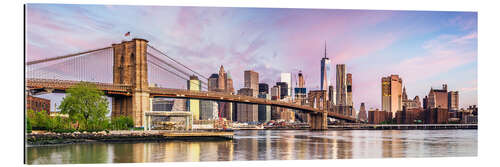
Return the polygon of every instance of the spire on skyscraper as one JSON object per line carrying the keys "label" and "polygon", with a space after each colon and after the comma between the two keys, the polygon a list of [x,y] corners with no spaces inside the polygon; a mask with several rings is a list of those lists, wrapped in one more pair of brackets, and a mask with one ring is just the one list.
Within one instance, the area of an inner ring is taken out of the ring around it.
{"label": "spire on skyscraper", "polygon": [[326,49],[326,39],[325,41],[325,45],[324,58],[328,58],[325,56],[327,56]]}

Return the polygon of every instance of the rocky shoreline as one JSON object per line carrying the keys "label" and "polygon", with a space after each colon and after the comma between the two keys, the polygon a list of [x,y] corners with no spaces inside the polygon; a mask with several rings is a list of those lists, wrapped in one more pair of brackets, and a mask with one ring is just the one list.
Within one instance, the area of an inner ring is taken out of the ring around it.
{"label": "rocky shoreline", "polygon": [[164,136],[162,132],[129,131],[112,131],[108,133],[104,132],[85,133],[87,132],[79,133],[81,132],[67,133],[52,133],[48,132],[27,134],[25,138],[28,146],[52,145],[61,144],[93,143],[98,142],[103,142],[107,143],[114,142],[151,142],[172,141],[176,140],[189,141],[203,141],[224,140],[228,140],[229,138],[209,136],[206,137],[202,136],[170,136],[168,137]]}

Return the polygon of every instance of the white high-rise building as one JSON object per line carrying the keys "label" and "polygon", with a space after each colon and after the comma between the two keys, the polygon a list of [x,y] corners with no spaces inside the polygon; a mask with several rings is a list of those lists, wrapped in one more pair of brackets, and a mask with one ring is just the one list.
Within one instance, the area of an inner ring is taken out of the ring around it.
{"label": "white high-rise building", "polygon": [[291,98],[292,92],[291,94],[292,90],[292,77],[291,73],[281,73],[281,82],[284,82],[288,84],[288,91],[287,96],[290,96]]}

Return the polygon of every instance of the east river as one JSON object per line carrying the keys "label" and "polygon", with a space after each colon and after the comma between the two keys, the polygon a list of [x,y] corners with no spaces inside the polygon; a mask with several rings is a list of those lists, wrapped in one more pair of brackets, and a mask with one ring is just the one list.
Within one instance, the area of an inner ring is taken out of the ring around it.
{"label": "east river", "polygon": [[90,163],[114,163],[169,162],[189,161],[193,162],[200,161],[235,161],[258,160],[299,160],[322,159],[335,159],[403,157],[440,157],[477,156],[477,130],[339,130],[319,131],[297,130],[247,130],[243,131],[236,131],[234,139],[229,141],[183,141],[161,142],[115,143],[98,143],[34,146],[27,146],[26,151],[27,164],[67,164]]}

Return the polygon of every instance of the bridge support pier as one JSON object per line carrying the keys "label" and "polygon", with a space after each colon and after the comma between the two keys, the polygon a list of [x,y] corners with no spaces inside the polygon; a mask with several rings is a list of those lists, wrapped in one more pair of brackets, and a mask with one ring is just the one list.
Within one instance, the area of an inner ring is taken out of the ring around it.
{"label": "bridge support pier", "polygon": [[311,113],[310,116],[310,120],[309,122],[311,131],[312,130],[326,130],[328,129],[327,124],[327,113],[325,112],[322,112],[318,113]]}

